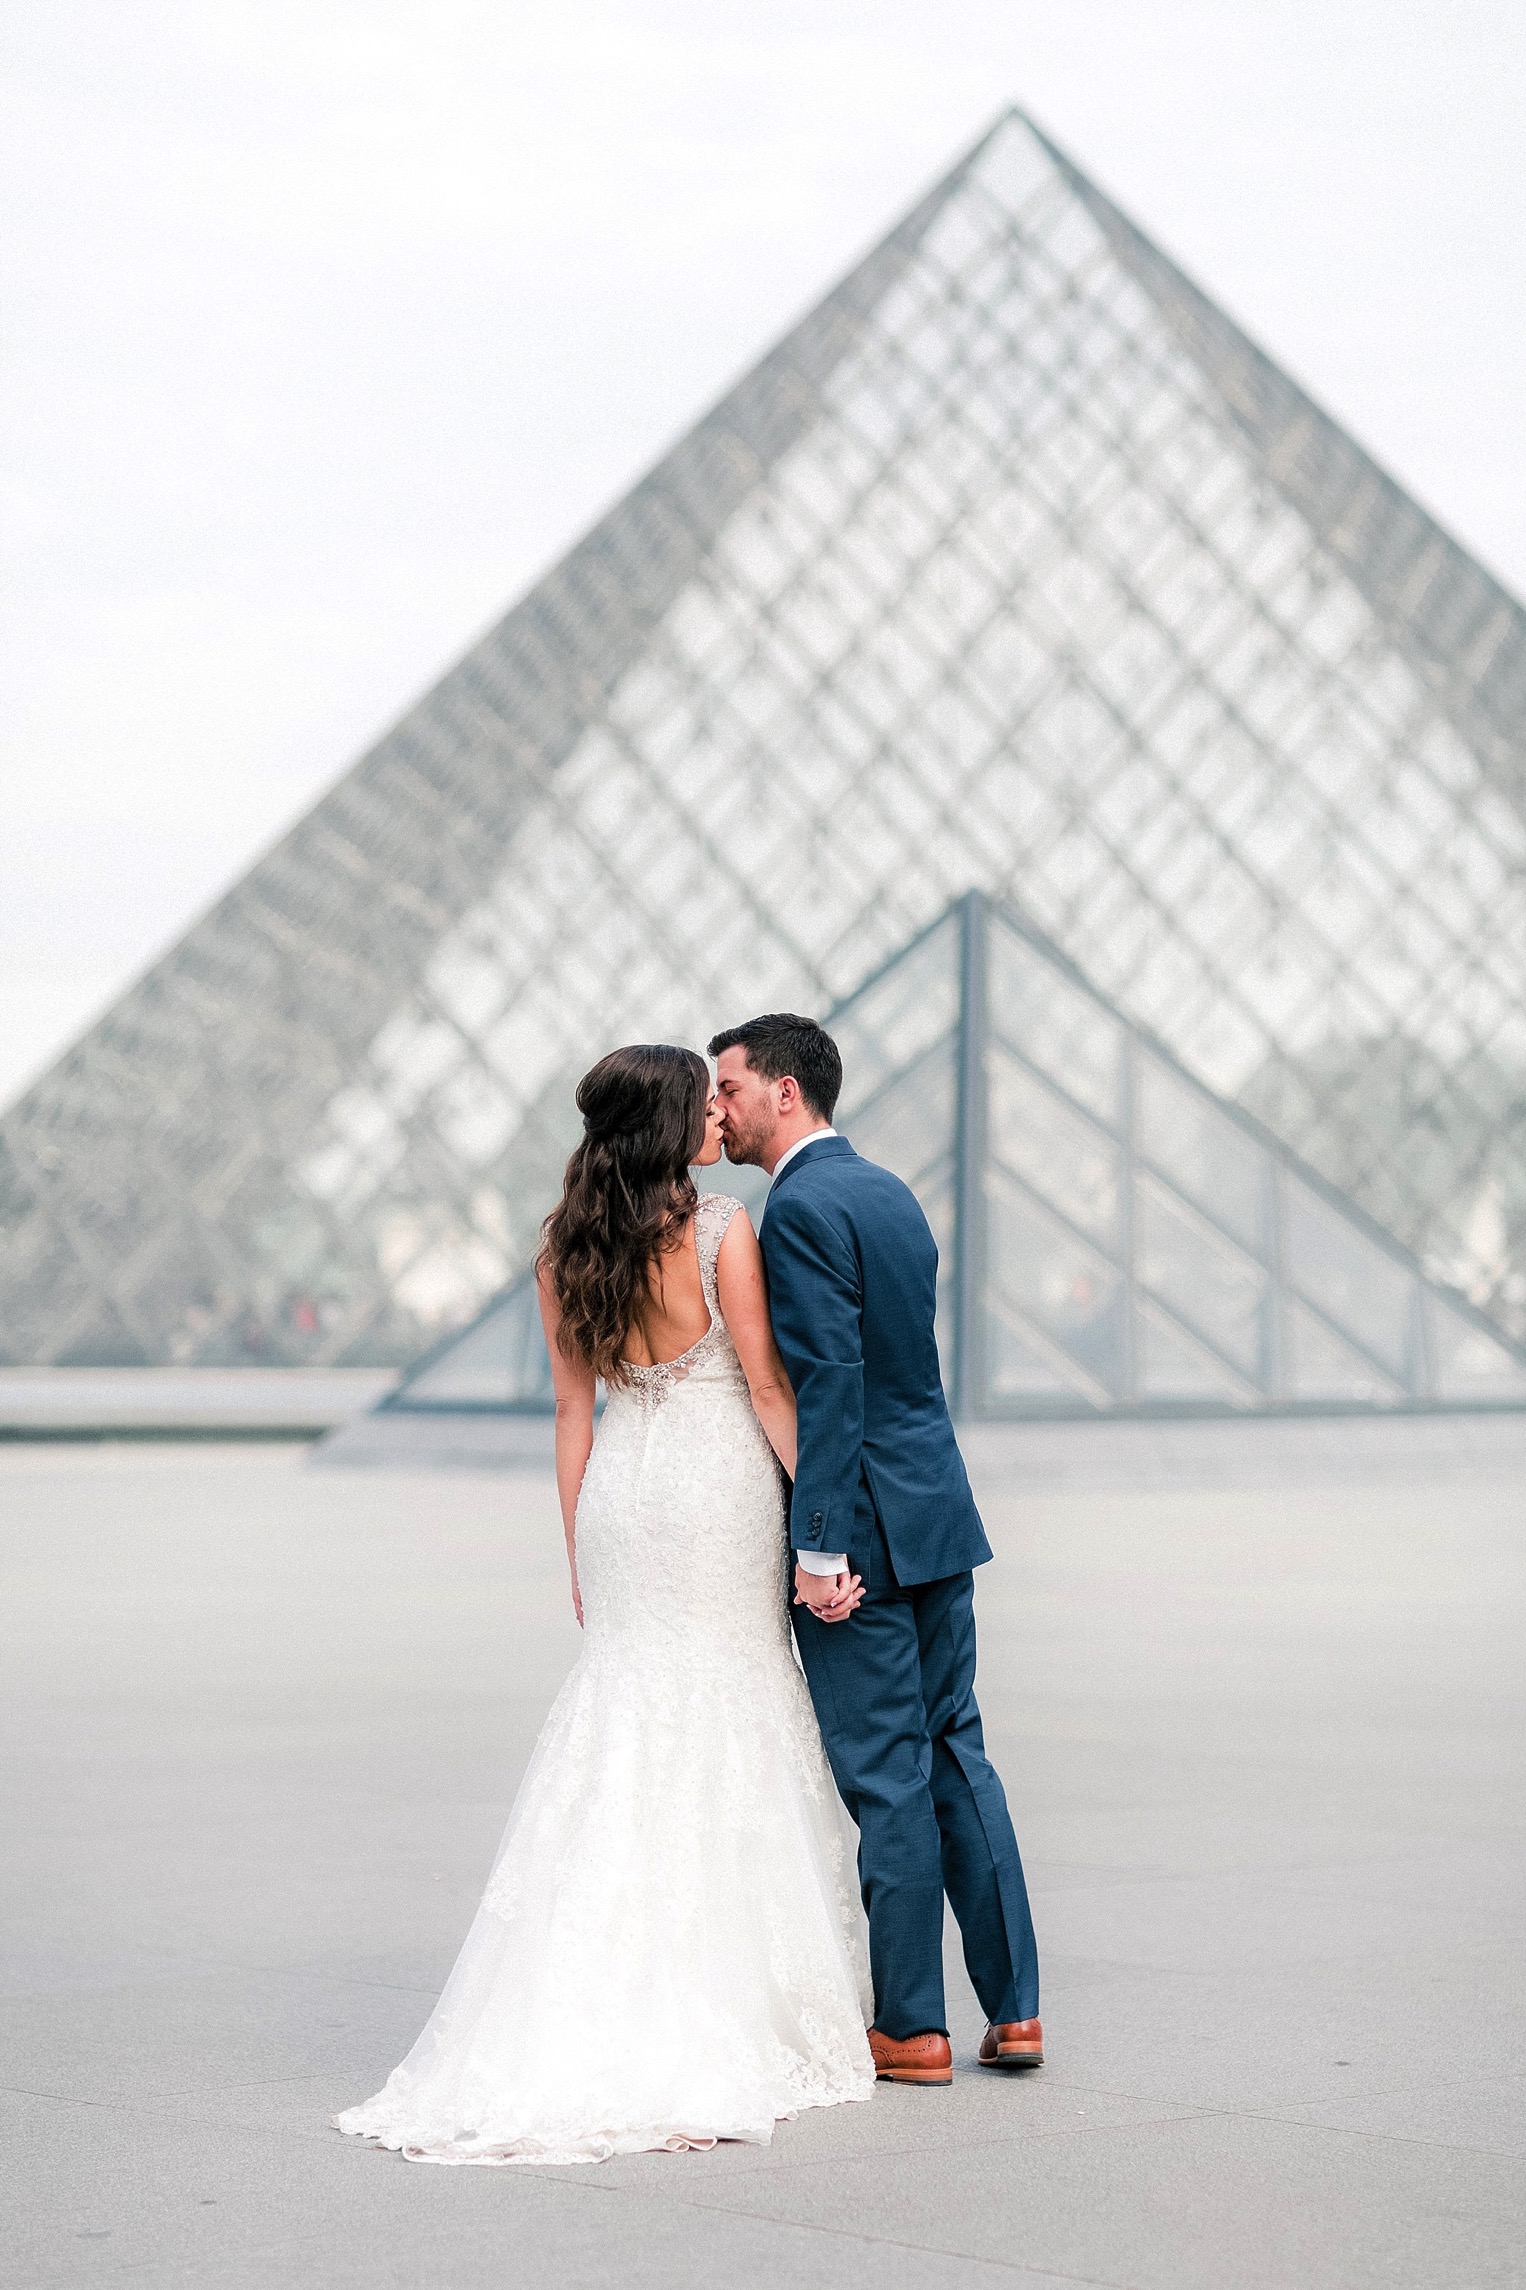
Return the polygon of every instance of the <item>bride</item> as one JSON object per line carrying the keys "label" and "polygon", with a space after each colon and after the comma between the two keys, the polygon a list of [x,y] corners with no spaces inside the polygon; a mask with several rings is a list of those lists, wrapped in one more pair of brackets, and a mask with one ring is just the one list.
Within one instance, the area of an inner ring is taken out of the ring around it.
{"label": "bride", "polygon": [[[587,1073],[575,1094],[585,1127],[546,1230],[537,1274],[556,1391],[556,1470],[583,1651],[553,1706],[526,1771],[488,1887],[432,2019],[381,2092],[333,2121],[416,2159],[459,2164],[567,2164],[638,2151],[769,2141],[774,2123],[802,2108],[868,2098],[873,2087],[867,1966],[834,1788],[788,1630],[786,1538],[780,1472],[794,1469],[796,1410],[769,1328],[758,1239],[738,1201],[698,1194],[688,1170],[720,1159],[720,1133],[705,1062],[690,1050],[655,1045],[616,1050]],[[595,1427],[596,1379],[608,1401]]]}

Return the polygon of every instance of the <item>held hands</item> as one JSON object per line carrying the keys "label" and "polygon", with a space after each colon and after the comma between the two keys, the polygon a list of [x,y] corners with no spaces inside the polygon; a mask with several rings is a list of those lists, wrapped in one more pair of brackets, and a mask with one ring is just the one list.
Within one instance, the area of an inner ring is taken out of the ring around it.
{"label": "held hands", "polygon": [[817,1619],[824,1622],[839,1622],[848,1618],[861,1602],[864,1594],[861,1576],[844,1571],[834,1575],[820,1575],[807,1571],[797,1563],[795,1574],[795,1603],[808,1606]]}

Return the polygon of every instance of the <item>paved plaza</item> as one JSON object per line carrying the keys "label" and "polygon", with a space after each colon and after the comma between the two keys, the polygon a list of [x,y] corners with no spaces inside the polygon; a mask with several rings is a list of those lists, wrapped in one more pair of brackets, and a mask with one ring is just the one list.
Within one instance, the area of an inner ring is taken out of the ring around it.
{"label": "paved plaza", "polygon": [[981,1575],[982,1699],[1028,1863],[1044,1960],[1049,2067],[1008,2081],[974,2068],[975,2001],[953,1973],[957,2081],[781,2125],[773,2145],[564,2169],[438,2170],[338,2138],[328,2115],[375,2089],[417,2033],[466,1928],[530,1743],[575,1649],[552,1485],[542,1466],[513,1473],[313,1469],[301,1445],[15,1445],[2,1449],[5,1988],[3,2275],[22,2289],[115,2284],[426,2290],[622,2284],[942,2289],[1075,2283],[1155,2290],[1472,2290],[1526,2282],[1526,1772],[1526,1424],[1509,1421],[1051,1429],[969,1442],[998,1560]]}

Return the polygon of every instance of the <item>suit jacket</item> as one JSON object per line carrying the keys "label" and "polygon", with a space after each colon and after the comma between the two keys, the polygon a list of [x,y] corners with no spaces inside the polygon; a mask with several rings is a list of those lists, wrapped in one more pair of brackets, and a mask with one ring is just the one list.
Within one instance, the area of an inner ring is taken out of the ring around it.
{"label": "suit jacket", "polygon": [[863,1540],[860,1489],[867,1489],[898,1581],[907,1586],[951,1577],[991,1557],[947,1410],[934,1334],[937,1248],[921,1207],[901,1179],[857,1155],[846,1139],[829,1138],[807,1145],[780,1171],[760,1229],[774,1334],[796,1396],[800,1443],[790,1520],[794,1548],[854,1553]]}

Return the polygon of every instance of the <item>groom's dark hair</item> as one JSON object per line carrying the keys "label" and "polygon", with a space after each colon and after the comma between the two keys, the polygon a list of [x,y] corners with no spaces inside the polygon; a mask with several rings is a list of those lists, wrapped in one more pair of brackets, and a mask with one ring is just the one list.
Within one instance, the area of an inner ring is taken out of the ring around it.
{"label": "groom's dark hair", "polygon": [[747,1066],[770,1081],[793,1076],[808,1107],[830,1124],[842,1084],[842,1061],[834,1040],[816,1021],[790,1013],[776,1013],[761,1016],[716,1034],[707,1045],[712,1059],[736,1045],[744,1048]]}

